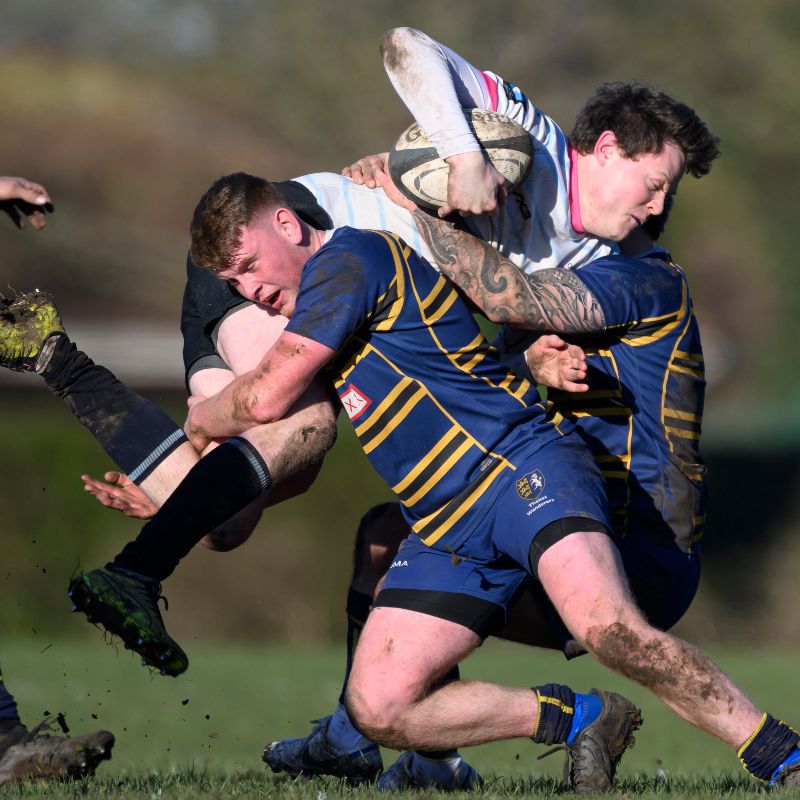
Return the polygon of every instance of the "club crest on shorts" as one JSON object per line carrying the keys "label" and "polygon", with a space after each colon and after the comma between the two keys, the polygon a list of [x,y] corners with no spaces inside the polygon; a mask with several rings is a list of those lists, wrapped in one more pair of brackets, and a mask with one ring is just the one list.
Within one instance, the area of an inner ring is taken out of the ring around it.
{"label": "club crest on shorts", "polygon": [[353,383],[349,387],[340,397],[341,402],[350,420],[354,421],[360,417],[367,409],[371,405],[372,401],[357,388]]}
{"label": "club crest on shorts", "polygon": [[543,474],[540,470],[536,469],[516,481],[516,487],[518,495],[525,500],[535,500],[543,493],[545,486],[545,478]]}

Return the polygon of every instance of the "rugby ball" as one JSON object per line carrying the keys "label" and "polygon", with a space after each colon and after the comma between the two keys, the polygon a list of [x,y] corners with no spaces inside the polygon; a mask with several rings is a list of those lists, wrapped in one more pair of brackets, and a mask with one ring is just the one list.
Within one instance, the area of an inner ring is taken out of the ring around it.
{"label": "rugby ball", "polygon": [[[403,132],[389,153],[388,166],[390,176],[399,190],[416,204],[429,209],[439,208],[446,203],[449,164],[440,157],[419,125],[415,123]],[[506,178],[509,191],[524,181],[531,167],[533,150],[530,135],[523,127],[504,115],[481,109],[469,109],[464,111],[474,134],[493,166]]]}

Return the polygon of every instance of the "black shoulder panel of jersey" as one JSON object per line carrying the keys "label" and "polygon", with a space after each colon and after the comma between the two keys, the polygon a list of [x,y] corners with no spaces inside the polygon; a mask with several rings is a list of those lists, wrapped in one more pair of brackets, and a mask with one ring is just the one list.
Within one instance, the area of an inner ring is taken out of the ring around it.
{"label": "black shoulder panel of jersey", "polygon": [[310,190],[302,184],[293,180],[273,182],[275,186],[283,195],[290,206],[304,222],[319,230],[328,230],[333,228],[333,222],[326,210],[318,204]]}

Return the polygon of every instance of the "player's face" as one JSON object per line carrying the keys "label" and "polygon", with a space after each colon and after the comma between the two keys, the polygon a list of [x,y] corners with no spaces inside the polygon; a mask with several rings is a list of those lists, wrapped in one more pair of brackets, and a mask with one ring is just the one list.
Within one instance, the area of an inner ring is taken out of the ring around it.
{"label": "player's face", "polygon": [[597,236],[619,242],[649,217],[662,213],[667,194],[675,192],[683,172],[685,160],[682,152],[674,143],[667,143],[660,153],[643,154],[632,158],[625,157],[616,146],[609,150],[601,168],[593,173],[595,180],[588,197],[589,213],[584,216],[584,225],[587,231]]}
{"label": "player's face", "polygon": [[296,244],[272,215],[266,215],[255,219],[242,232],[240,248],[236,256],[233,268],[221,273],[221,277],[231,283],[241,295],[255,302],[268,306],[289,319],[294,311],[303,265],[309,255]]}

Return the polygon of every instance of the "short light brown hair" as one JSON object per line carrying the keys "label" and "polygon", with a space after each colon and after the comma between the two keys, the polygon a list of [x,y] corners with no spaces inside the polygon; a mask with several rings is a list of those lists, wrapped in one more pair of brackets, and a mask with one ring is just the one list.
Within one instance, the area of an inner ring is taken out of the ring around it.
{"label": "short light brown hair", "polygon": [[216,180],[199,201],[194,211],[190,227],[192,261],[198,266],[218,273],[231,269],[234,265],[235,257],[240,249],[242,232],[257,214],[274,207],[287,206],[287,201],[272,183],[262,178],[240,172],[224,176]]}

